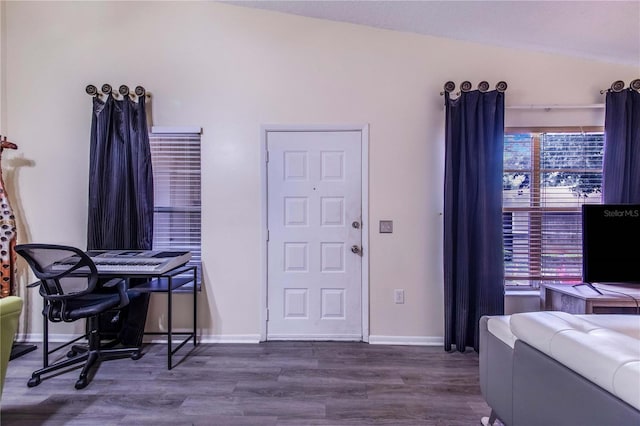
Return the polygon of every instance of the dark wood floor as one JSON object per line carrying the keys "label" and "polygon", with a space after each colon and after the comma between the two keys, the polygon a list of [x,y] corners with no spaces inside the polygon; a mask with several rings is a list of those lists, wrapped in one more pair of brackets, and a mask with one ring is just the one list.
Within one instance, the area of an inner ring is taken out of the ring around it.
{"label": "dark wood floor", "polygon": [[478,355],[471,351],[464,353],[447,353],[440,347],[370,345],[362,343],[332,342],[271,342],[260,344],[201,344],[195,349],[189,343],[174,358],[180,363],[171,370],[166,367],[166,346],[157,344],[144,346],[145,355],[136,361],[127,358],[102,362],[89,386],[82,390],[73,389],[79,370],[51,377],[32,389],[26,386],[32,371],[41,366],[41,349],[10,361],[2,397],[0,420],[2,426],[21,425],[296,425],[479,425],[481,417],[489,415],[489,409],[480,394],[478,372]]}

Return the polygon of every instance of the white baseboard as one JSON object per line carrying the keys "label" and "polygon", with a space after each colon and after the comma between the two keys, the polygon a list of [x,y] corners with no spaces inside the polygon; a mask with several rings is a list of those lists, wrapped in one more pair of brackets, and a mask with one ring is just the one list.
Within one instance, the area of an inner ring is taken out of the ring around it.
{"label": "white baseboard", "polygon": [[[396,336],[370,335],[368,344],[391,345],[407,345],[430,346],[444,346],[444,338],[439,336]],[[255,344],[260,343],[261,339],[259,334],[245,334],[241,335],[216,335],[198,336],[198,343],[238,343]],[[23,334],[16,337],[16,341],[20,343],[42,343],[42,334]],[[50,343],[62,343],[66,342],[79,335],[55,334],[50,334],[49,339]],[[146,335],[144,339],[144,343],[166,343],[168,339],[164,336]],[[183,337],[181,335],[175,335],[175,342]],[[347,341],[353,341],[354,339],[350,337],[343,340]],[[288,339],[283,338],[282,340],[296,340],[290,336]],[[330,340],[342,340],[334,337]],[[277,337],[273,338],[269,340],[279,340]],[[319,338],[318,340],[327,340]]]}
{"label": "white baseboard", "polygon": [[[17,334],[15,340],[18,343],[22,343],[35,344],[43,342],[43,333],[33,333],[31,334]],[[49,343],[64,343],[81,336],[80,334],[75,335],[67,334],[49,334]]]}
{"label": "white baseboard", "polygon": [[373,335],[369,335],[369,344],[392,345],[407,345],[430,346],[444,346],[444,338],[439,336],[393,336]]}
{"label": "white baseboard", "polygon": [[[222,335],[198,336],[198,343],[260,343],[260,334],[249,334],[247,335]],[[16,342],[21,343],[30,343],[35,344],[43,342],[43,335],[41,334],[16,335]],[[56,334],[49,334],[49,343],[65,343],[80,335]],[[143,339],[144,343],[167,343],[168,340],[166,336],[146,335]],[[173,340],[175,342],[182,340],[185,336],[175,334]]]}
{"label": "white baseboard", "polygon": [[359,341],[363,338],[359,335],[353,335],[349,334],[339,335],[331,334],[333,335],[317,335],[301,334],[297,335],[293,334],[276,335],[272,335],[267,336],[269,341]]}
{"label": "white baseboard", "polygon": [[[37,344],[43,342],[43,333],[32,333],[30,334],[17,334],[15,340],[16,343]],[[82,336],[78,334],[49,334],[49,343],[65,343],[77,338]]]}
{"label": "white baseboard", "polygon": [[[210,343],[231,343],[254,344],[260,343],[260,334],[248,334],[246,335],[216,335],[198,336],[198,342],[207,344]],[[146,338],[144,342],[151,343],[166,343],[167,339],[163,336],[160,338],[156,337],[151,341],[147,342]],[[181,336],[177,336],[176,339],[182,338]]]}

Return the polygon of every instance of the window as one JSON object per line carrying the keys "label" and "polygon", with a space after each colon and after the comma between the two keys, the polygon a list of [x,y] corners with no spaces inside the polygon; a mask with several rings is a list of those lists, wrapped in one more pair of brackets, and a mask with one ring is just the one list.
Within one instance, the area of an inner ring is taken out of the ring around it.
{"label": "window", "polygon": [[582,274],[582,256],[581,205],[587,203],[601,203],[602,170],[604,146],[604,134],[602,129],[569,128],[565,129],[506,129],[504,143],[503,206],[503,224],[505,285],[538,288],[541,281],[567,282],[580,282]]}
{"label": "window", "polygon": [[152,160],[154,185],[154,225],[153,250],[192,251],[192,258],[189,264],[198,265],[198,284],[201,280],[201,176],[200,133],[170,133],[160,132],[155,129],[149,136]]}

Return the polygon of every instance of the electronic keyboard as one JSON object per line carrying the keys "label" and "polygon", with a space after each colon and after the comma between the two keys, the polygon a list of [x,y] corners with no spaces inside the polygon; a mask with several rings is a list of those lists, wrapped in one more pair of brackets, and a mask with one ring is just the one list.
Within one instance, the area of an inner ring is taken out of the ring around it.
{"label": "electronic keyboard", "polygon": [[[87,253],[95,265],[100,274],[149,275],[160,275],[185,264],[191,259],[191,252],[140,250],[110,250],[108,251],[88,251]],[[64,271],[79,261],[77,257],[72,256],[55,262],[51,266],[51,270],[56,271]]]}

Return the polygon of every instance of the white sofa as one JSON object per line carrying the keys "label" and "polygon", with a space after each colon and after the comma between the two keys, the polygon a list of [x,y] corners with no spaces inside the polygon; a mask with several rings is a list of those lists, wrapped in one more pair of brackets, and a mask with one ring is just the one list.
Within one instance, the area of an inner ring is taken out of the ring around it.
{"label": "white sofa", "polygon": [[510,426],[542,425],[609,426],[640,425],[640,315],[575,315],[554,311],[513,314],[509,316],[485,316],[480,319],[480,381],[482,394],[493,411],[489,423],[497,419]]}

